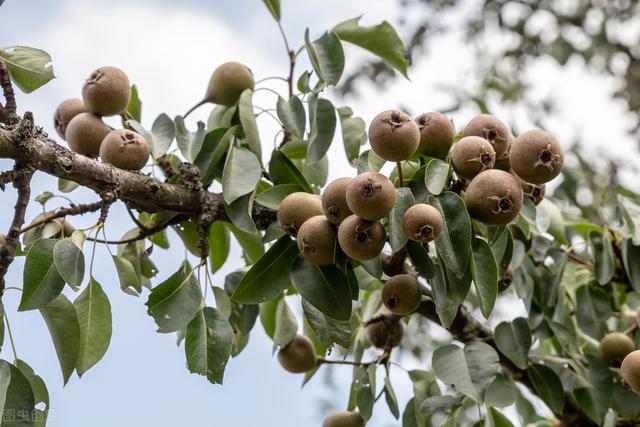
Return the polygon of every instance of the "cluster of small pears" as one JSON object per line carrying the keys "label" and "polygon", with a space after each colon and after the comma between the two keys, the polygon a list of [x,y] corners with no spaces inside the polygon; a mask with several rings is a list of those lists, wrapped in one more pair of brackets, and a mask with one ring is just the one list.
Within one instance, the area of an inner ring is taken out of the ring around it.
{"label": "cluster of small pears", "polygon": [[[640,350],[636,350],[636,346],[634,341],[630,336],[623,332],[611,332],[604,336],[600,342],[600,352],[601,358],[609,367],[616,368],[620,368],[620,372],[624,382],[628,387],[636,393],[640,394]],[[636,325],[640,325],[640,311],[633,316],[633,320]]]}

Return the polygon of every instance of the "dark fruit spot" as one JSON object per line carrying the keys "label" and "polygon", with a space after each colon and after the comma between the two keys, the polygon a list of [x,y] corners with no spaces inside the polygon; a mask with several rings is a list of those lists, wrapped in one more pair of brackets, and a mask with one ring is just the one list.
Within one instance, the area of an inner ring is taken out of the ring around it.
{"label": "dark fruit spot", "polygon": [[493,128],[485,128],[484,130],[483,128],[485,135],[485,139],[489,140],[491,142],[495,141],[497,139],[498,135],[497,129]]}
{"label": "dark fruit spot", "polygon": [[361,190],[361,194],[365,197],[373,197],[375,194],[377,189],[381,188],[381,185],[376,185],[372,180],[368,180],[365,184],[362,185]]}
{"label": "dark fruit spot", "polygon": [[418,120],[418,124],[420,127],[421,128],[425,127],[428,123],[426,119],[423,117],[422,117]]}
{"label": "dark fruit spot", "polygon": [[86,81],[86,84],[93,84],[98,82],[104,74],[99,70],[97,70],[93,72]]}
{"label": "dark fruit spot", "polygon": [[135,141],[135,134],[131,133],[132,132],[128,132],[124,134],[126,135],[125,136],[126,140],[130,142]]}
{"label": "dark fruit spot", "polygon": [[499,288],[503,288],[504,289],[508,288],[511,284],[512,282],[512,278],[508,277],[505,277],[499,281]]}
{"label": "dark fruit spot", "polygon": [[504,198],[499,201],[498,206],[500,212],[509,212],[513,206],[513,203],[510,198]]}
{"label": "dark fruit spot", "polygon": [[398,126],[402,125],[403,123],[402,117],[397,113],[395,112],[391,114],[391,124]]}
{"label": "dark fruit spot", "polygon": [[303,238],[303,252],[308,255],[315,253],[315,250],[313,246],[308,244],[307,241],[306,242]]}
{"label": "dark fruit spot", "polygon": [[481,153],[480,159],[481,163],[485,166],[487,166],[491,165],[492,160],[493,160],[491,155],[488,153],[483,153],[482,155]]}
{"label": "dark fruit spot", "polygon": [[534,199],[538,199],[541,195],[542,191],[541,192],[541,187],[537,187],[536,185],[531,193],[531,195]]}
{"label": "dark fruit spot", "polygon": [[331,216],[336,219],[339,218],[340,214],[340,208],[336,205],[332,205],[334,204],[330,205],[329,205],[327,209],[327,213]]}
{"label": "dark fruit spot", "polygon": [[545,149],[540,152],[539,157],[539,161],[545,164],[551,163],[554,157],[552,152],[548,149]]}
{"label": "dark fruit spot", "polygon": [[285,224],[283,227],[284,230],[288,233],[294,236],[296,236],[298,231],[294,224]]}
{"label": "dark fruit spot", "polygon": [[387,306],[391,309],[396,308],[399,302],[398,298],[394,295],[395,296],[391,296],[387,301]]}
{"label": "dark fruit spot", "polygon": [[423,225],[419,230],[415,237],[419,239],[430,238],[433,236],[433,227],[429,225]]}
{"label": "dark fruit spot", "polygon": [[367,242],[370,238],[369,234],[365,231],[356,231],[356,239],[359,243],[363,243]]}

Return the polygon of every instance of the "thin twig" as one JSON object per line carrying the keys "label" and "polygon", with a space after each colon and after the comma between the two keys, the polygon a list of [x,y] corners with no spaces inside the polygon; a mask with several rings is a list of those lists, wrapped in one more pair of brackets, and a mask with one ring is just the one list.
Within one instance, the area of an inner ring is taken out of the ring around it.
{"label": "thin twig", "polygon": [[63,218],[67,216],[83,215],[83,214],[97,211],[101,209],[103,205],[102,201],[87,204],[73,205],[67,208],[62,208],[48,216],[39,220],[35,221],[21,229],[20,233],[24,233],[30,230],[59,218]]}

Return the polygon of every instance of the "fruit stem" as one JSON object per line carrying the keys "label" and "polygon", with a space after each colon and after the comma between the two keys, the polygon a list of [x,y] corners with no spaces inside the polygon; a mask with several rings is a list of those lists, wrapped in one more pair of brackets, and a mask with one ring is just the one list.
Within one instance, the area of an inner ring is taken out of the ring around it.
{"label": "fruit stem", "polygon": [[402,162],[397,162],[397,165],[398,175],[400,187],[404,187],[404,180],[402,168]]}
{"label": "fruit stem", "polygon": [[196,104],[183,115],[183,119],[186,119],[188,115],[196,109],[201,106],[207,102],[204,98],[203,100]]}
{"label": "fruit stem", "polygon": [[631,326],[622,332],[623,334],[628,335],[630,334],[638,328],[638,327],[637,323],[633,323]]}

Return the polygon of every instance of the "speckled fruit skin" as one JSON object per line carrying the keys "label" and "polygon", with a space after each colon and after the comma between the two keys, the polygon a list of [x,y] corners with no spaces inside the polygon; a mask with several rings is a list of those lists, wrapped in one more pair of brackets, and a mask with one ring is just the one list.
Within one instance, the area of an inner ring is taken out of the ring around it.
{"label": "speckled fruit skin", "polygon": [[144,167],[148,160],[150,155],[150,149],[146,140],[139,134],[130,130],[118,129],[110,132],[104,139],[100,147],[100,157],[103,162],[108,163],[118,168],[126,170],[138,171]]}
{"label": "speckled fruit skin", "polygon": [[99,117],[91,113],[80,113],[71,120],[68,125],[65,133],[67,142],[71,150],[79,154],[94,158],[98,156],[102,142],[107,135],[111,130]]}
{"label": "speckled fruit skin", "polygon": [[337,234],[336,227],[323,215],[319,215],[310,218],[302,224],[297,234],[297,245],[301,253],[306,260],[316,265],[324,266],[333,264]]}
{"label": "speckled fruit skin", "polygon": [[422,295],[421,287],[418,281],[413,275],[407,274],[402,274],[391,277],[385,284],[382,291],[382,299],[385,306],[394,314],[402,316],[413,313],[421,303]]}
{"label": "speckled fruit skin", "polygon": [[376,172],[366,172],[356,177],[348,184],[346,194],[346,199],[350,210],[355,214],[364,219],[372,221],[377,220],[385,216],[392,210],[395,203],[395,197],[396,191],[394,185],[386,176]]}
{"label": "speckled fruit skin", "polygon": [[624,358],[630,353],[635,350],[635,345],[633,340],[626,334],[619,332],[613,332],[605,335],[600,342],[600,352],[601,358],[609,367],[619,367]]}
{"label": "speckled fruit skin", "polygon": [[426,204],[416,204],[407,210],[403,217],[403,230],[409,239],[422,243],[427,243],[435,239],[441,231],[443,227],[443,218],[439,211],[433,206]]}
{"label": "speckled fruit skin", "polygon": [[469,180],[473,179],[476,175],[485,170],[490,169],[495,165],[496,153],[492,145],[486,139],[476,136],[467,136],[459,140],[454,146],[451,158],[452,165],[458,176],[465,179]]}
{"label": "speckled fruit skin", "polygon": [[552,135],[547,132],[539,130],[531,130],[519,135],[513,142],[510,153],[510,160],[513,171],[526,182],[536,184],[543,184],[550,181],[554,178],[561,172],[564,160],[564,156],[562,148],[558,142]]}
{"label": "speckled fruit skin", "polygon": [[494,116],[487,114],[480,114],[472,119],[463,130],[462,137],[471,136],[478,136],[483,138],[491,143],[495,151],[497,160],[499,159],[507,152],[510,132],[506,125]]}
{"label": "speckled fruit skin", "polygon": [[519,183],[511,174],[500,170],[492,169],[480,173],[470,182],[465,195],[465,203],[470,216],[487,225],[500,225],[507,224],[516,218],[521,208],[523,200],[523,193]]}
{"label": "speckled fruit skin", "polygon": [[83,86],[82,93],[84,103],[89,112],[102,116],[108,116],[120,114],[126,110],[130,101],[131,91],[130,83],[126,74],[121,70],[115,67],[106,66],[97,69],[87,78]]}
{"label": "speckled fruit skin", "polygon": [[384,315],[384,319],[379,321],[374,322],[367,325],[366,330],[367,337],[370,343],[375,347],[381,349],[391,349],[399,346],[404,335],[404,326],[398,317],[394,315],[383,305],[381,305],[372,318],[374,319]]}
{"label": "speckled fruit skin", "polygon": [[509,265],[507,269],[498,282],[498,290],[499,292],[503,292],[507,290],[511,285],[513,281],[514,275],[514,271],[511,265]]}
{"label": "speckled fruit skin", "polygon": [[247,89],[253,89],[255,83],[253,75],[250,69],[246,66],[237,62],[227,62],[219,66],[213,73],[210,79],[206,94],[204,100],[226,106],[232,106],[237,103],[243,91]]}
{"label": "speckled fruit skin", "polygon": [[420,131],[417,124],[413,121],[411,117],[402,112],[394,110],[387,110],[377,115],[372,121],[369,127],[369,140],[372,148],[375,153],[382,158],[389,161],[397,162],[406,160],[416,152],[420,141]]}
{"label": "speckled fruit skin", "polygon": [[332,181],[325,189],[321,197],[323,211],[328,220],[335,225],[339,225],[344,219],[352,214],[352,213],[348,206],[346,198],[346,191],[349,184],[352,180],[352,178],[344,177]]}
{"label": "speckled fruit skin", "polygon": [[314,346],[311,340],[306,335],[296,335],[292,341],[278,352],[278,359],[282,367],[289,372],[294,373],[304,373],[312,370],[317,367],[317,358]]}
{"label": "speckled fruit skin", "polygon": [[323,214],[321,200],[317,195],[303,192],[295,192],[285,197],[281,203],[278,212],[278,220],[282,229],[291,235],[296,236],[298,231],[304,222],[311,217]]}
{"label": "speckled fruit skin", "polygon": [[624,380],[629,387],[636,393],[640,394],[640,350],[635,350],[627,355],[622,362],[621,367],[621,374]]}
{"label": "speckled fruit skin", "polygon": [[368,221],[361,218],[356,215],[351,215],[344,220],[340,225],[338,229],[338,241],[343,252],[352,259],[361,260],[368,260],[377,257],[381,252],[385,243],[386,234],[384,228],[380,222],[376,221]]}
{"label": "speckled fruit skin", "polygon": [[441,159],[445,159],[449,152],[455,140],[456,132],[453,123],[444,115],[438,112],[430,112],[419,115],[414,119],[418,126],[420,131],[420,143],[417,151],[424,155]]}
{"label": "speckled fruit skin", "polygon": [[365,423],[363,418],[358,411],[336,411],[329,414],[325,419],[321,427],[364,427]]}
{"label": "speckled fruit skin", "polygon": [[87,112],[87,109],[84,103],[81,99],[74,98],[72,99],[68,99],[59,104],[54,114],[54,126],[58,134],[62,139],[67,140],[65,135],[68,124],[71,120],[80,113]]}

